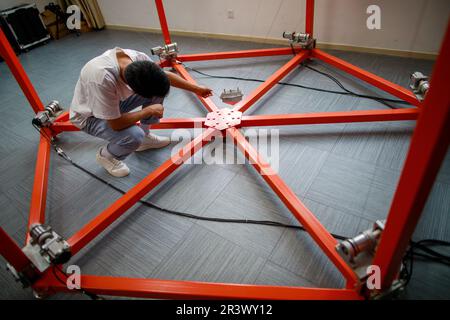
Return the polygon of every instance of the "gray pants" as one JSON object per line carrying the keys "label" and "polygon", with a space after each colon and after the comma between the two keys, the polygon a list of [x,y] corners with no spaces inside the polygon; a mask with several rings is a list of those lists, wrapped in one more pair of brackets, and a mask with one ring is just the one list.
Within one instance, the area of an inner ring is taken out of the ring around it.
{"label": "gray pants", "polygon": [[[119,131],[113,130],[108,124],[107,120],[100,119],[93,117],[88,118],[85,127],[81,130],[93,136],[101,138],[108,141],[107,150],[111,154],[117,159],[122,160],[137,149],[141,144],[145,136],[148,132],[148,125],[159,122],[159,118],[152,117],[141,120],[141,127],[135,125]],[[140,106],[145,107],[156,104],[162,104],[164,99],[159,97],[145,98],[135,94],[125,100],[120,102],[120,109],[121,113],[126,113]]]}

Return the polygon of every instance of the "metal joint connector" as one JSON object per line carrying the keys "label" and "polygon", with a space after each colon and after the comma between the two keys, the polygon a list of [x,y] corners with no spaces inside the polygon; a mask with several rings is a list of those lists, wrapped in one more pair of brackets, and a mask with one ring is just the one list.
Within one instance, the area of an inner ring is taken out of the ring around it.
{"label": "metal joint connector", "polygon": [[409,86],[413,92],[420,101],[423,101],[427,92],[429,89],[429,78],[421,73],[422,72],[416,72],[412,73],[410,77]]}
{"label": "metal joint connector", "polygon": [[361,280],[367,277],[367,268],[372,262],[374,254],[383,230],[384,230],[384,221],[379,220],[375,222],[373,228],[366,230],[354,237],[342,241],[336,245],[336,249],[339,254],[355,272]]}
{"label": "metal joint connector", "polygon": [[161,59],[170,59],[168,60],[176,59],[179,51],[178,48],[177,43],[171,43],[166,45],[162,46],[155,47],[151,49],[151,54],[157,56]]}
{"label": "metal joint connector", "polygon": [[45,271],[51,264],[63,264],[69,261],[71,257],[71,252],[70,247],[66,240],[55,232],[50,226],[41,224],[35,224],[31,226],[29,233],[31,238],[28,244],[23,249],[23,251],[32,262],[37,269],[41,272]]}
{"label": "metal joint connector", "polygon": [[225,90],[221,93],[220,98],[223,102],[228,104],[233,105],[242,100],[243,95],[242,91],[238,88],[236,90],[232,89],[228,90]]}
{"label": "metal joint connector", "polygon": [[45,127],[50,127],[57,116],[60,115],[63,110],[63,109],[57,100],[53,100],[45,107],[43,111],[38,112],[34,118],[33,117],[32,123],[36,126],[40,128]]}
{"label": "metal joint connector", "polygon": [[283,32],[283,35],[282,35],[284,39],[288,39],[292,45],[299,45],[303,48],[306,49],[310,49],[315,48],[316,44],[316,39],[312,38],[310,34],[306,33],[301,33],[297,32],[293,31],[295,32]]}

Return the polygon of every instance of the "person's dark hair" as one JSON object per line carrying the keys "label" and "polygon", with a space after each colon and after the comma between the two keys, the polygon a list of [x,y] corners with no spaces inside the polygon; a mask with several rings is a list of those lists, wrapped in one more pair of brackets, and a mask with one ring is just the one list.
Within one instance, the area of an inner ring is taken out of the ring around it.
{"label": "person's dark hair", "polygon": [[164,97],[168,94],[170,87],[170,83],[168,77],[160,66],[150,61],[136,61],[127,66],[124,72],[124,76],[127,83],[135,93],[146,98],[155,97]]}

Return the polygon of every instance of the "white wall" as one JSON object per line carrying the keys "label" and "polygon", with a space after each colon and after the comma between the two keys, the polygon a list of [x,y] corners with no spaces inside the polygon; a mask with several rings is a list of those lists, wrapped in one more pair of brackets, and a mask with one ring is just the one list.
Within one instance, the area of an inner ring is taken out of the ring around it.
{"label": "white wall", "polygon": [[[354,46],[434,53],[438,51],[450,13],[450,0],[316,0],[316,9],[315,34],[320,42]],[[213,33],[279,39],[283,31],[303,31],[305,0],[164,0],[169,28],[186,31]],[[143,28],[159,28],[154,0],[135,0],[131,1],[115,0],[98,0],[107,24]],[[366,26],[366,8],[371,4],[380,5],[382,12],[382,30],[368,30]],[[235,19],[227,19],[227,12],[230,9],[234,10]]]}
{"label": "white wall", "polygon": [[37,7],[41,12],[44,11],[44,7],[50,2],[55,2],[57,1],[41,0],[28,1],[26,0],[0,0],[0,10],[7,9],[18,5],[32,3],[36,3]]}

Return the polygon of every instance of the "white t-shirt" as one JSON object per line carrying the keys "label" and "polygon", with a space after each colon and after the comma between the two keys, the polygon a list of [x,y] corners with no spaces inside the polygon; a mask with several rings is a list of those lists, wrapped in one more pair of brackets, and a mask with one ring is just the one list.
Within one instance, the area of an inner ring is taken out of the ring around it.
{"label": "white t-shirt", "polygon": [[118,50],[124,52],[133,61],[152,61],[149,56],[141,52],[129,49],[116,48],[107,51],[101,55],[92,59],[82,68],[79,79],[76,85],[70,109],[70,119],[73,124],[81,129],[86,125],[86,119],[92,116],[101,119],[109,120],[119,118],[121,115],[119,105],[121,101],[134,94],[134,91],[124,82],[120,76],[120,69],[116,54]]}

